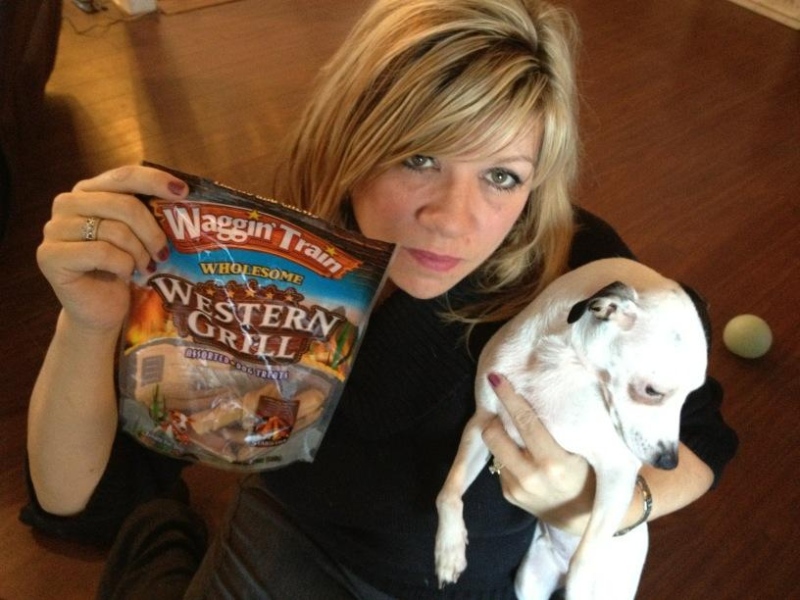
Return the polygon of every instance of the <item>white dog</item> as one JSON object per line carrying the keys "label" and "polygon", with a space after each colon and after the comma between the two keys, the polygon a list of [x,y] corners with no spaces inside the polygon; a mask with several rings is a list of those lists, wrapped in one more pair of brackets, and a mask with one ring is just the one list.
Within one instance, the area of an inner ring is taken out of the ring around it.
{"label": "white dog", "polygon": [[465,553],[467,538],[461,497],[490,457],[480,434],[491,418],[499,413],[508,432],[522,446],[519,435],[486,379],[489,372],[505,375],[517,393],[528,400],[546,428],[565,450],[584,456],[596,474],[595,500],[589,522],[582,539],[539,523],[532,544],[517,574],[516,591],[520,599],[546,599],[564,583],[568,600],[634,598],[649,543],[646,524],[615,537],[632,498],[638,472],[642,462],[667,470],[677,466],[680,411],[687,394],[704,383],[707,358],[707,322],[695,295],[640,263],[618,258],[592,262],[557,279],[516,317],[502,327],[486,345],[479,359],[476,386],[477,410],[465,429],[455,462],[437,499],[439,522],[436,543],[436,567],[440,585],[456,581],[466,567]]}

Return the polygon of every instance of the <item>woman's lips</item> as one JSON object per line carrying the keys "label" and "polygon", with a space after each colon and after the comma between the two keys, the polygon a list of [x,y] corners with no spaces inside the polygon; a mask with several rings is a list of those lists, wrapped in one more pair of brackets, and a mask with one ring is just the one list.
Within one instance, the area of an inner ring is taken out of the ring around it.
{"label": "woman's lips", "polygon": [[417,249],[407,249],[407,251],[416,262],[422,266],[428,269],[439,272],[445,272],[451,270],[461,262],[459,258],[437,254]]}

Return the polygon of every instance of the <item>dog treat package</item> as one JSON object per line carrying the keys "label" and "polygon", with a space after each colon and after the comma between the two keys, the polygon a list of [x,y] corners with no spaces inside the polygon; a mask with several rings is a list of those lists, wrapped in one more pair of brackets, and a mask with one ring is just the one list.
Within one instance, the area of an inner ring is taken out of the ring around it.
{"label": "dog treat package", "polygon": [[299,460],[311,462],[323,437],[349,373],[392,254],[393,247],[332,226],[308,213],[194,176],[159,167],[186,181],[191,190],[186,200],[176,202],[153,198],[143,199],[168,236],[170,257],[151,274],[136,274],[131,285],[131,308],[121,337],[119,362],[120,414],[123,428],[146,446],[166,454],[226,468],[253,471],[274,468]]}

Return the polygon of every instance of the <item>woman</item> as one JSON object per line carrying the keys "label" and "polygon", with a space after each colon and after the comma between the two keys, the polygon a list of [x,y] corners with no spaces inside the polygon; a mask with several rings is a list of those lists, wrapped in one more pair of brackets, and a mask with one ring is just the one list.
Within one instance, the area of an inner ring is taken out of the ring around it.
{"label": "woman", "polygon": [[[465,496],[465,516],[470,534],[467,569],[457,583],[440,591],[434,570],[435,498],[454,457],[463,426],[474,409],[475,360],[487,338],[549,282],[569,268],[601,257],[631,253],[607,225],[570,204],[569,189],[575,175],[577,150],[571,21],[564,12],[535,0],[377,0],[324,70],[294,137],[275,195],[369,236],[398,244],[385,297],[376,309],[342,399],[315,460],[246,479],[222,530],[187,592],[187,597],[350,598],[514,598],[513,575],[530,541],[536,517],[579,534],[586,524],[593,494],[592,472],[583,459],[562,451],[502,378],[494,378],[500,398],[517,418],[527,448],[518,448],[496,423],[484,433],[488,445],[503,468],[498,477],[485,470]],[[179,199],[187,186],[166,173],[127,166],[78,183],[71,193],[57,196],[39,253],[40,264],[64,308],[30,401],[29,470],[41,516],[64,515],[68,523],[100,521],[122,495],[110,482],[126,481],[157,490],[166,486],[128,473],[172,474],[171,468],[141,468],[160,462],[141,449],[118,451],[114,358],[116,340],[129,304],[127,282],[133,269],[153,272],[167,255],[165,236],[132,193]],[[114,549],[102,594],[182,594],[191,577],[200,528],[183,505],[164,500],[142,503],[127,520]],[[679,467],[668,473],[642,468],[655,502],[650,519],[673,512],[707,492],[735,450],[736,438],[719,416],[719,388],[711,380],[687,402]],[[642,498],[636,491],[620,530],[643,520]],[[83,240],[80,229],[89,217],[102,218],[95,240]]]}

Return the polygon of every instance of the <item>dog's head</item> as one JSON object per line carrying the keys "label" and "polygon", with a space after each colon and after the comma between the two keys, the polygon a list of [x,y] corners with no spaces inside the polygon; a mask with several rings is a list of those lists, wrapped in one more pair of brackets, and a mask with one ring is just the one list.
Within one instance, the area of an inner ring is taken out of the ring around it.
{"label": "dog's head", "polygon": [[665,285],[651,286],[639,291],[621,282],[614,282],[573,306],[568,316],[573,345],[595,372],[612,421],[629,448],[643,462],[668,470],[676,466],[681,408],[688,394],[704,383],[707,360],[709,328],[706,310],[698,295],[674,282],[665,279]]}

